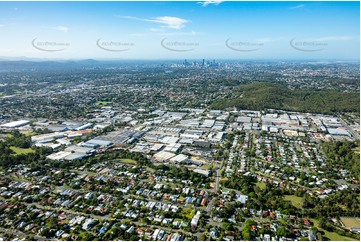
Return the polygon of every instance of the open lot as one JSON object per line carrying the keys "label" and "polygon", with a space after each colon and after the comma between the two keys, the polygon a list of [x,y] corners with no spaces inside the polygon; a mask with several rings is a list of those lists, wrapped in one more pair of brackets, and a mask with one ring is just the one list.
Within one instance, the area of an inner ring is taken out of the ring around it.
{"label": "open lot", "polygon": [[356,228],[360,228],[360,218],[352,217],[341,217],[340,219],[345,226],[345,227]]}
{"label": "open lot", "polygon": [[256,185],[257,186],[261,189],[264,190],[266,187],[266,183],[264,182],[257,182]]}
{"label": "open lot", "polygon": [[111,102],[103,101],[99,101],[95,103],[97,104],[95,105],[110,105],[113,103]]}
{"label": "open lot", "polygon": [[129,159],[121,159],[120,161],[127,164],[137,164],[135,160]]}

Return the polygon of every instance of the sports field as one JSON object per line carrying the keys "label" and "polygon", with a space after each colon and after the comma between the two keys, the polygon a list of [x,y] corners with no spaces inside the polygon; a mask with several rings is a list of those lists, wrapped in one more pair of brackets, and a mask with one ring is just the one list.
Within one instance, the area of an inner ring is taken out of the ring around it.
{"label": "sports field", "polygon": [[290,201],[294,207],[295,206],[297,208],[301,209],[302,207],[303,202],[303,198],[302,197],[298,197],[294,195],[286,195],[285,197],[284,195],[284,199],[287,201]]}

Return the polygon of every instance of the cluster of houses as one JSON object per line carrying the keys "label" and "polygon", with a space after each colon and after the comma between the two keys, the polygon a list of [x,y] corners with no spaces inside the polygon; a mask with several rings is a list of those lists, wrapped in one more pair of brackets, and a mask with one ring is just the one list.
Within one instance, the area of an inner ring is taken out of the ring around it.
{"label": "cluster of houses", "polygon": [[[327,167],[324,156],[317,147],[315,142],[309,134],[327,133],[333,136],[349,136],[341,131],[346,131],[339,119],[327,116],[280,112],[263,113],[254,111],[226,111],[195,109],[189,109],[178,112],[170,112],[158,110],[152,112],[153,117],[146,119],[142,124],[134,119],[134,112],[117,113],[111,108],[101,108],[91,123],[66,121],[54,122],[46,120],[34,122],[23,120],[2,124],[0,128],[6,130],[29,130],[41,127],[50,130],[47,134],[32,135],[31,139],[34,145],[50,147],[55,151],[46,158],[51,160],[66,161],[79,160],[117,146],[147,155],[155,165],[166,164],[189,167],[195,172],[208,177],[212,175],[210,169],[203,168],[213,164],[217,146],[224,145],[226,134],[238,129],[231,143],[228,156],[221,171],[226,177],[238,173],[256,176],[259,181],[271,182],[280,186],[287,184],[292,188],[297,189],[301,186],[310,188],[311,193],[323,198],[337,191],[347,189],[351,186],[350,172],[346,170],[337,171],[340,178],[334,186],[331,174],[325,171]],[[194,230],[198,229],[203,210],[207,211],[207,206],[211,204],[211,190],[197,187],[189,180],[174,179],[140,167],[135,164],[103,161],[66,171],[56,170],[35,171],[22,164],[3,172],[5,178],[10,175],[15,179],[0,188],[0,209],[7,209],[12,203],[1,201],[14,199],[36,206],[34,213],[42,219],[56,218],[65,226],[54,232],[57,239],[75,239],[71,229],[77,226],[84,231],[90,231],[100,238],[113,226],[107,220],[100,226],[97,217],[136,221],[145,218],[157,229],[151,229],[133,224],[119,224],[120,228],[129,234],[136,234],[151,239],[173,241],[186,239],[182,234],[169,232],[168,227],[179,229],[190,228]],[[93,124],[94,119],[100,122],[116,119],[130,125],[90,139],[75,139],[91,133],[106,126]],[[231,197],[230,190],[222,188],[218,209],[222,209],[228,203],[237,202],[246,205],[249,197],[236,191]],[[14,226],[22,231],[36,234],[41,232],[42,227],[31,221],[22,220]],[[251,210],[251,216],[279,219],[285,217],[278,211],[261,210],[256,211]],[[177,217],[184,209],[192,209],[194,213],[191,218],[186,219]],[[219,234],[216,228],[209,232],[213,239]],[[269,234],[264,234],[261,239],[266,240],[275,239]],[[215,216],[212,222],[221,223],[221,218]],[[226,220],[236,224],[235,215]],[[44,212],[40,207],[48,206],[49,210]],[[302,223],[308,226],[309,220],[303,219]],[[135,113],[145,113],[143,109]],[[174,217],[164,216],[172,213]],[[122,208],[116,205],[122,202]]]}

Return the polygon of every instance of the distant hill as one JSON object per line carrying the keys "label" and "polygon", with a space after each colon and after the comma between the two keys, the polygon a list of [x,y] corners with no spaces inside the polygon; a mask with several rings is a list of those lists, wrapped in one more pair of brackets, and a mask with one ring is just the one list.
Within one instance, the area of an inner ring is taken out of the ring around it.
{"label": "distant hill", "polygon": [[99,61],[92,59],[84,59],[86,60],[83,60],[73,61],[80,64],[98,64],[99,62]]}
{"label": "distant hill", "polygon": [[212,108],[223,109],[231,107],[235,107],[243,109],[259,110],[268,109],[266,108],[317,113],[352,112],[360,112],[360,93],[347,93],[331,90],[307,90],[303,89],[297,90],[291,90],[279,84],[262,82],[259,82],[241,86],[237,91],[235,98],[225,98],[215,101],[211,106]]}
{"label": "distant hill", "polygon": [[36,70],[64,70],[85,67],[98,65],[96,64],[100,63],[95,60],[90,59],[84,60],[52,60],[32,59],[18,60],[15,58],[11,60],[0,59],[0,71],[10,71],[15,70],[13,71]]}
{"label": "distant hill", "polygon": [[152,63],[162,63],[162,61],[133,60],[99,60],[91,59],[75,60],[49,59],[41,59],[21,57],[5,58],[7,57],[0,57],[0,71],[13,71],[36,70],[67,70],[83,68],[102,68],[111,66],[112,67],[120,67],[132,65],[134,66]]}

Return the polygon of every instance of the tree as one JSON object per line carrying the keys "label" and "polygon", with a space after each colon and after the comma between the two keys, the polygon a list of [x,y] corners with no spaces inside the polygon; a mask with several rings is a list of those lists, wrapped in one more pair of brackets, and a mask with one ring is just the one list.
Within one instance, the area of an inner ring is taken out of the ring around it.
{"label": "tree", "polygon": [[41,232],[40,235],[46,237],[46,238],[50,237],[49,229],[48,228],[44,228]]}
{"label": "tree", "polygon": [[287,232],[285,228],[283,227],[279,227],[278,229],[277,227],[276,234],[280,237],[284,237],[285,236]]}
{"label": "tree", "polygon": [[317,233],[318,232],[318,228],[314,226],[312,228],[311,226],[311,231],[314,231],[312,232]]}
{"label": "tree", "polygon": [[243,240],[250,241],[251,239],[252,238],[250,229],[244,229],[243,228],[242,233]]}
{"label": "tree", "polygon": [[58,222],[56,218],[49,218],[48,220],[47,218],[46,225],[47,227],[51,229],[57,229],[58,225]]}
{"label": "tree", "polygon": [[136,241],[140,238],[136,235],[133,235],[128,239],[131,241]]}
{"label": "tree", "polygon": [[87,232],[83,232],[79,234],[79,236],[81,239],[82,240],[86,241],[90,241],[94,239],[94,235],[89,232],[85,231]]}
{"label": "tree", "polygon": [[227,231],[229,231],[233,230],[233,227],[231,223],[227,222],[226,222],[222,224],[222,228]]}
{"label": "tree", "polygon": [[242,236],[244,240],[251,240],[252,236],[251,231],[251,226],[256,224],[255,221],[248,219],[245,223],[244,227],[242,229]]}

